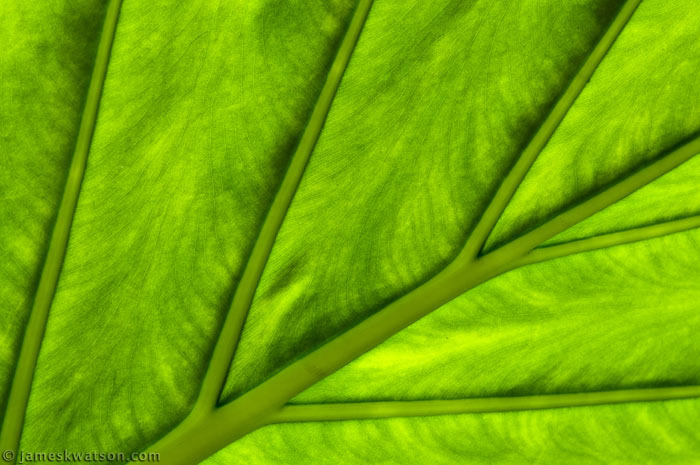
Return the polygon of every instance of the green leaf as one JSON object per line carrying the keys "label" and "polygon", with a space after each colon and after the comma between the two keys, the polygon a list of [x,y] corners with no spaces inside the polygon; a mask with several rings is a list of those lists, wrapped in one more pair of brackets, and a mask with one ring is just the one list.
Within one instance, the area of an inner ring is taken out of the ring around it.
{"label": "green leaf", "polygon": [[700,413],[697,401],[685,400],[610,406],[501,413],[452,415],[417,418],[398,418],[375,420],[300,423],[268,426],[252,433],[207,461],[212,464],[247,463],[251,464],[310,463],[323,465],[346,464],[414,464],[428,463],[440,465],[467,464],[485,465],[498,464],[580,464],[603,463],[628,464],[648,463],[659,464],[684,464],[697,462],[697,418]]}
{"label": "green leaf", "polygon": [[6,303],[0,352],[3,420],[0,449],[21,452],[94,452],[155,453],[166,464],[225,463],[278,464],[453,463],[693,463],[699,454],[700,346],[697,341],[700,257],[700,139],[698,5],[693,1],[633,0],[392,2],[388,0],[137,2],[133,0],[56,0],[50,8],[9,0],[0,5],[1,74],[0,129],[2,220],[0,234],[6,249],[0,269],[0,295]]}
{"label": "green leaf", "polygon": [[[2,168],[0,172],[0,239],[3,244],[0,272],[0,298],[3,303],[0,343],[0,405],[5,412],[7,390],[33,299],[59,205],[79,127],[104,10],[98,2],[82,0],[70,3],[58,2],[49,10],[42,4],[14,1],[1,3],[0,8],[0,39],[3,49],[0,65],[0,152],[2,156]],[[60,264],[54,262],[47,284],[54,283]],[[40,323],[50,302],[50,296],[38,313]]]}

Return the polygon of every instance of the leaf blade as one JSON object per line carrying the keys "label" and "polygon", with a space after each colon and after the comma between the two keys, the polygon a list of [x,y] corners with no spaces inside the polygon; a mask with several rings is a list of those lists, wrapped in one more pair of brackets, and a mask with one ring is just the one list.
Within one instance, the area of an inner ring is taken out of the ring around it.
{"label": "leaf blade", "polygon": [[361,0],[356,8],[311,115],[283,179],[268,212],[243,273],[214,349],[199,396],[193,409],[195,415],[200,406],[205,410],[210,409],[217,404],[225,383],[226,377],[236,349],[244,323],[260,279],[281,226],[300,182],[309,159],[319,137],[333,100],[372,4],[372,0]]}
{"label": "leaf blade", "polygon": [[699,278],[693,261],[698,252],[699,229],[695,229],[668,236],[568,256],[523,267],[499,276],[450,302],[295,398],[294,404],[517,396],[673,386],[698,384],[697,341],[690,335],[699,322],[695,303],[699,297],[694,282]]}
{"label": "leaf blade", "polygon": [[[310,106],[308,97],[315,96],[351,6],[350,1],[322,2],[310,10],[302,3],[236,2],[124,2],[92,146],[64,264],[39,357],[20,447],[25,450],[138,450],[175,425],[191,409],[214,336],[255,235]],[[287,38],[294,36],[301,46],[289,51]],[[55,426],[49,430],[41,426],[49,421]]]}
{"label": "leaf blade", "polygon": [[[278,462],[332,464],[342,462],[351,465],[367,463],[400,463],[409,465],[427,463],[446,465],[468,461],[475,464],[537,463],[543,465],[605,463],[611,462],[628,465],[646,462],[682,464],[696,462],[698,442],[694,431],[700,403],[696,400],[676,401],[488,414],[474,414],[433,417],[275,425],[262,428],[203,463],[210,464],[225,464],[238,459],[254,465],[260,465]],[[383,447],[385,440],[392,447]]]}
{"label": "leaf blade", "polygon": [[[393,5],[387,2],[375,4],[338,94],[325,129],[280,233],[253,303],[224,394],[228,401],[256,386],[297,358],[351,327],[439,273],[456,256],[490,196],[531,134],[530,129],[546,116],[548,103],[560,94],[617,13],[616,4],[592,2],[584,6],[572,4],[557,16],[526,4],[521,12],[508,5],[494,6],[493,2],[450,2],[445,5]],[[516,43],[544,56],[550,66],[561,65],[554,76],[541,70],[541,95],[531,94],[532,76],[514,72],[512,63],[518,50]],[[581,27],[574,40],[541,40],[544,29],[561,31],[573,21]],[[445,88],[457,88],[475,99],[471,107],[464,98],[448,102]],[[504,138],[493,151],[488,139],[494,131]],[[491,166],[490,175],[476,176],[482,163]],[[517,24],[521,18],[526,18],[538,35]],[[477,134],[459,132],[459,124],[476,128]],[[485,141],[483,148],[470,142],[475,134]],[[463,73],[463,60],[469,60],[471,74]],[[499,111],[483,104],[482,92]],[[492,70],[478,65],[492,58]],[[509,20],[510,29],[492,18]],[[426,157],[423,147],[436,146]],[[471,124],[482,119],[492,125]],[[356,179],[369,179],[368,183],[358,184]],[[444,117],[458,118],[454,124]],[[519,102],[529,102],[525,110]]]}
{"label": "leaf blade", "polygon": [[116,28],[121,0],[111,0],[107,8],[103,27],[97,47],[97,52],[79,128],[74,151],[60,203],[36,290],[33,294],[32,305],[18,354],[17,361],[10,386],[0,434],[0,449],[17,453],[32,382],[50,308],[58,281],[66,251],[70,230],[76,207],[98,110],[102,88],[107,69],[111,47]]}
{"label": "leaf blade", "polygon": [[660,2],[644,1],[602,65],[573,107],[568,119],[561,126],[524,181],[487,244],[487,249],[494,249],[500,244],[536,226],[556,211],[581,201],[667,150],[693,137],[700,125],[700,116],[692,98],[700,91],[695,75],[700,59],[700,51],[695,41],[698,12],[694,2],[679,2],[670,7]]}

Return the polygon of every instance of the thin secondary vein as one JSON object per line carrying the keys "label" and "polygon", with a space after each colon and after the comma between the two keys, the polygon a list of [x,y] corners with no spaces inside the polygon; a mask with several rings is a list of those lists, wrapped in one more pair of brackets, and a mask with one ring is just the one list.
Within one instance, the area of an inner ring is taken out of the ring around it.
{"label": "thin secondary vein", "polygon": [[339,85],[359,37],[373,0],[361,0],[356,8],[309,120],[261,229],[241,278],[214,349],[198,398],[192,412],[195,417],[211,410],[217,403],[227,375],[248,312],[256,289],[284,218],[294,196],[314,147],[319,137]]}
{"label": "thin secondary vein", "polygon": [[506,412],[547,409],[580,407],[626,403],[665,401],[700,397],[700,385],[657,388],[648,388],[610,391],[509,397],[474,398],[447,400],[393,401],[291,405],[284,406],[273,419],[274,423],[336,421],[395,418],[463,414]]}
{"label": "thin secondary vein", "polygon": [[700,228],[700,215],[699,215],[637,228],[606,234],[565,243],[535,249],[520,260],[516,266],[522,266],[541,262],[580,253],[656,238],[693,229]]}
{"label": "thin secondary vein", "polygon": [[520,260],[542,243],[636,191],[700,153],[700,136],[696,136],[688,142],[632,174],[621,179],[616,183],[585,201],[558,214],[531,231],[486,255],[492,260],[503,263],[509,270],[521,264]]}
{"label": "thin secondary vein", "polygon": [[600,39],[582,66],[535,133],[502,183],[468,239],[463,250],[460,254],[460,258],[472,260],[480,253],[488,237],[507,206],[518,187],[554,132],[559,126],[599,65],[610,49],[642,0],[627,0],[605,33]]}
{"label": "thin secondary vein", "polygon": [[97,118],[100,101],[121,6],[121,0],[111,0],[108,6],[100,39],[73,155],[60,205],[25,332],[10,390],[7,407],[0,434],[0,450],[17,451],[33,377],[49,313],[64,259],[94,130]]}

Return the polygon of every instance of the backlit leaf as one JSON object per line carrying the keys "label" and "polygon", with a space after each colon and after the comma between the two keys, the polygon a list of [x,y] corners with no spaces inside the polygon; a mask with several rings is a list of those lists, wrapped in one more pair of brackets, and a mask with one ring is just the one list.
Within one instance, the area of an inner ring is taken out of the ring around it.
{"label": "backlit leaf", "polygon": [[0,411],[4,411],[0,448],[17,454],[59,451],[121,453],[155,453],[166,464],[487,464],[700,463],[700,312],[700,188],[700,6],[693,0],[515,0],[511,1],[273,0],[194,1],[60,0],[45,3],[5,0],[0,5],[0,239],[3,243],[0,267]]}

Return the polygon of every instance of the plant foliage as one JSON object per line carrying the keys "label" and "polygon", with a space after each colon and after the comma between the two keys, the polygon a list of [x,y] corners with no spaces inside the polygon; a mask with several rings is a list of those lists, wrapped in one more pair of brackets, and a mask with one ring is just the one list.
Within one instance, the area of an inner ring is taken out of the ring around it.
{"label": "plant foliage", "polygon": [[68,451],[156,452],[165,464],[485,464],[700,463],[700,285],[700,78],[700,6],[696,0],[515,0],[511,1],[271,0],[194,1],[78,0],[0,2],[0,239],[4,246],[0,266],[0,408],[3,414],[0,450],[34,452]]}

